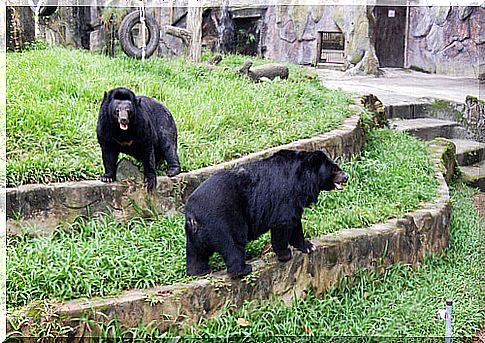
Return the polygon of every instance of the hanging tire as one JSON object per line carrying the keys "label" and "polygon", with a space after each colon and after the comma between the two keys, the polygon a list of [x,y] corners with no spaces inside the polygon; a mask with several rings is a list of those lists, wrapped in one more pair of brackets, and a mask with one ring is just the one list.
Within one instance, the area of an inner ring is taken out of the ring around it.
{"label": "hanging tire", "polygon": [[[46,5],[41,6],[39,12],[39,16],[49,16],[55,13],[58,7],[58,0],[45,0],[42,2]],[[29,0],[30,7],[33,12],[35,13],[36,7],[40,0]]]}
{"label": "hanging tire", "polygon": [[[132,30],[134,26],[141,23],[139,11],[134,11],[124,17],[120,25],[118,33],[120,44],[123,50],[128,56],[140,59],[142,58],[142,49],[136,46],[133,40]],[[150,57],[156,50],[158,48],[160,36],[160,31],[159,26],[154,17],[146,13],[145,17],[145,21],[148,33],[148,41],[146,45],[145,57]]]}

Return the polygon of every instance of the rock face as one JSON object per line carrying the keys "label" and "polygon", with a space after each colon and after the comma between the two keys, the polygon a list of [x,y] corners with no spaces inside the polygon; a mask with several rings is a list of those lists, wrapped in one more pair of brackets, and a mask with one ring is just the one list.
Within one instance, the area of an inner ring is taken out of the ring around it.
{"label": "rock face", "polygon": [[[299,5],[277,5],[248,7],[242,6],[229,6],[228,9],[235,35],[233,45],[237,49],[243,42],[238,42],[238,37],[252,38],[245,44],[253,44],[252,40],[256,39],[257,47],[252,51],[260,57],[281,61],[308,65],[316,63],[318,41],[320,36],[320,32],[342,32],[345,36],[345,54],[348,58],[344,65],[348,68],[354,68],[354,73],[377,74],[379,64],[375,52],[373,44],[373,18],[371,12],[372,6],[347,6]],[[210,8],[204,11],[202,28],[203,32],[202,45],[210,50],[217,51],[217,46],[214,42],[219,40],[223,16],[221,8]],[[168,25],[183,27],[187,25],[183,12],[186,7],[185,0],[176,1],[179,7],[173,8],[174,12],[167,11],[162,13],[160,19],[161,26]],[[179,45],[181,40],[165,35],[162,31],[162,41],[161,48],[162,54],[171,55],[184,54],[183,48]],[[251,35],[241,36],[240,31],[254,29]]]}
{"label": "rock face", "polygon": [[268,8],[264,20],[266,34],[262,39],[266,49],[263,57],[277,60],[294,62],[305,65],[316,63],[318,41],[320,32],[342,32],[345,37],[345,57],[346,55],[345,68],[352,69],[351,73],[377,74],[379,65],[373,44],[373,19],[370,6],[337,6],[315,5],[297,5],[293,6],[272,6]]}
{"label": "rock face", "polygon": [[485,55],[485,32],[482,27],[485,14],[485,9],[479,6],[458,7],[454,6],[421,6],[409,8],[409,24],[408,49],[407,53],[408,59],[407,67],[414,67],[429,72],[456,76],[479,77],[480,65],[484,63],[480,57]]}

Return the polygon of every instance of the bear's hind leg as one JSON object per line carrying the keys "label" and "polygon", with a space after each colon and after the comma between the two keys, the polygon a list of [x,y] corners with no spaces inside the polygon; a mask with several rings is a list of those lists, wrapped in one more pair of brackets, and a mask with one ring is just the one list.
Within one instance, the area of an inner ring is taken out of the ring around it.
{"label": "bear's hind leg", "polygon": [[227,267],[227,271],[228,275],[232,278],[238,278],[251,273],[252,269],[251,265],[245,263],[245,245],[236,244],[231,240],[225,247],[221,252],[224,260]]}
{"label": "bear's hind leg", "polygon": [[172,146],[165,152],[165,156],[168,164],[167,176],[171,177],[176,175],[180,173],[181,169],[180,168],[180,164],[178,156],[176,149],[176,146]]}
{"label": "bear's hind leg", "polygon": [[187,244],[186,249],[186,264],[187,274],[190,276],[201,276],[209,274],[211,271],[209,265],[209,255],[204,253],[202,254],[195,251],[193,247],[189,244]]}

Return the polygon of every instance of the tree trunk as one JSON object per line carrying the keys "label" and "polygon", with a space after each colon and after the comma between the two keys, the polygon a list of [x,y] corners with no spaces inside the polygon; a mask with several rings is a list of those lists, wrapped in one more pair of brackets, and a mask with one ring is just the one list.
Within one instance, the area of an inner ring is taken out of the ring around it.
{"label": "tree trunk", "polygon": [[237,71],[242,74],[249,76],[253,81],[261,81],[265,78],[272,80],[277,77],[279,77],[282,79],[287,79],[289,74],[288,67],[282,64],[267,64],[259,66],[253,67],[251,61],[246,61]]}
{"label": "tree trunk", "polygon": [[198,63],[201,62],[201,57],[202,53],[201,49],[202,35],[202,18],[203,10],[202,1],[194,0],[189,0],[189,5],[187,17],[187,30],[192,33],[191,45],[189,49],[189,56],[191,60]]}
{"label": "tree trunk", "polygon": [[12,7],[8,6],[6,9],[6,28],[7,48],[14,51],[20,51],[24,49],[26,42],[35,42],[35,35],[34,22],[32,12],[28,6],[16,6]]}

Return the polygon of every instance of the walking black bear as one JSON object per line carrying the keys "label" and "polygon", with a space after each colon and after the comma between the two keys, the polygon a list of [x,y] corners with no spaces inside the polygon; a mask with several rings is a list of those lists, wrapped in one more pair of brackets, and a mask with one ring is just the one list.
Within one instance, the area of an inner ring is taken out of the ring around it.
{"label": "walking black bear", "polygon": [[245,246],[248,241],[254,240],[270,229],[272,246],[280,261],[287,261],[292,257],[288,244],[305,253],[310,253],[313,247],[310,241],[304,239],[301,221],[303,209],[316,201],[320,191],[341,190],[348,177],[335,162],[322,151],[297,151],[283,150],[266,159],[219,172],[202,183],[189,197],[185,206],[185,218],[187,273],[191,275],[203,275],[211,272],[207,261],[214,252],[220,252],[226,264],[228,274],[232,277],[238,277],[251,273],[251,266],[245,263]]}

